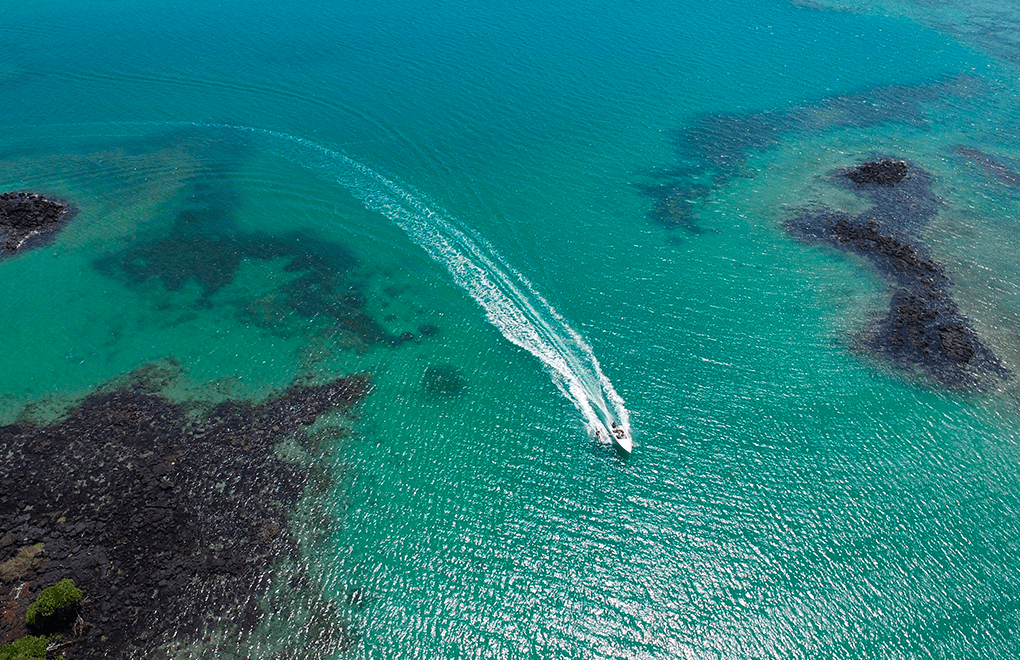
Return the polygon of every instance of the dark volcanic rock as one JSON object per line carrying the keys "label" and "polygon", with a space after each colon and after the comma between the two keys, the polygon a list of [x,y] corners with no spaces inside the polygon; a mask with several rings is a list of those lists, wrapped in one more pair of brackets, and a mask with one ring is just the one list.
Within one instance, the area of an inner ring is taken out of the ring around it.
{"label": "dark volcanic rock", "polygon": [[74,214],[74,210],[65,203],[34,193],[19,191],[0,194],[0,258],[44,244],[54,236]]}
{"label": "dark volcanic rock", "polygon": [[871,263],[891,287],[892,295],[887,314],[870,329],[861,348],[921,372],[947,386],[965,388],[980,386],[991,376],[1009,378],[1009,373],[995,355],[981,341],[950,295],[951,279],[942,265],[930,258],[919,239],[920,232],[935,214],[938,201],[930,189],[930,177],[924,170],[900,160],[883,159],[834,173],[833,182],[870,199],[875,206],[856,217],[827,209],[804,214],[788,222],[787,230],[805,240],[825,243],[863,257]]}
{"label": "dark volcanic rock", "polygon": [[276,444],[330,409],[348,409],[369,391],[368,377],[352,375],[320,386],[297,386],[264,403],[228,402],[216,406],[204,421],[196,422],[183,406],[131,385],[90,396],[62,421],[43,428],[26,423],[0,427],[0,539],[0,564],[17,576],[0,591],[0,645],[24,633],[24,610],[38,592],[69,576],[85,594],[80,623],[72,643],[60,650],[69,660],[85,658],[149,657],[151,645],[168,633],[183,641],[217,616],[227,616],[244,630],[252,630],[262,618],[258,588],[275,560],[296,556],[296,541],[289,535],[286,516],[305,488],[309,470],[281,461],[275,454]]}
{"label": "dark volcanic rock", "polygon": [[907,173],[907,163],[901,160],[884,159],[879,161],[867,162],[846,172],[845,176],[859,185],[873,184],[892,186],[899,184],[905,177]]}

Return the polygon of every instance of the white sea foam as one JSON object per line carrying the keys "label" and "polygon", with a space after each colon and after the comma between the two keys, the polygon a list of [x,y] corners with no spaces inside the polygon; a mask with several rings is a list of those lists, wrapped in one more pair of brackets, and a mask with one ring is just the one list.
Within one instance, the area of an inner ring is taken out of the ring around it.
{"label": "white sea foam", "polygon": [[483,238],[472,232],[410,185],[402,184],[337,150],[300,137],[277,131],[237,125],[189,122],[164,122],[168,124],[214,129],[225,129],[269,139],[275,153],[319,175],[338,182],[370,210],[384,215],[404,231],[409,238],[449,271],[453,278],[484,310],[489,321],[510,341],[538,358],[546,368],[556,386],[581,411],[587,431],[604,443],[610,443],[615,426],[625,434],[619,443],[630,452],[631,438],[629,415],[623,400],[604,373],[590,345],[568,323],[519,271],[515,269]]}
{"label": "white sea foam", "polygon": [[630,431],[629,414],[622,399],[604,373],[590,345],[566,321],[521,273],[508,264],[487,241],[471,232],[409,185],[399,183],[337,150],[286,133],[246,127],[230,128],[274,138],[281,143],[280,155],[340,183],[369,209],[387,217],[404,231],[409,238],[449,271],[453,278],[484,310],[489,321],[510,341],[538,358],[546,368],[558,388],[580,411],[590,432],[604,442],[609,442],[612,424],[617,424],[626,434],[625,444],[629,445]]}

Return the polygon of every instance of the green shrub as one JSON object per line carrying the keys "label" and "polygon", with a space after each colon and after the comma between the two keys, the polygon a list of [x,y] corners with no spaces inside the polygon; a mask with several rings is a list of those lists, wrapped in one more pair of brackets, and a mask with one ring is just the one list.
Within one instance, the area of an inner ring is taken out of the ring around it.
{"label": "green shrub", "polygon": [[12,643],[0,646],[0,660],[33,660],[46,658],[46,648],[50,638],[43,636],[24,636]]}
{"label": "green shrub", "polygon": [[29,606],[26,613],[26,622],[31,626],[41,626],[46,618],[62,611],[66,613],[77,605],[82,600],[82,591],[75,587],[71,579],[65,578],[56,584],[43,590]]}

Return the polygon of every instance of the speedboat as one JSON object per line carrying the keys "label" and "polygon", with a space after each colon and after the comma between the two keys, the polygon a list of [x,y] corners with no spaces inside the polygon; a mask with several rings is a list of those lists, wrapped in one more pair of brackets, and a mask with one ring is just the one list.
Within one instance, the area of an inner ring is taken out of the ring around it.
{"label": "speedboat", "polygon": [[596,439],[604,442],[607,438],[611,440],[613,444],[628,455],[632,452],[633,442],[629,428],[623,425],[603,406],[593,408],[597,418],[589,420],[589,432],[593,433]]}
{"label": "speedboat", "polygon": [[621,449],[628,454],[630,454],[632,450],[633,444],[631,436],[629,432],[614,421],[611,426],[611,433],[614,443]]}

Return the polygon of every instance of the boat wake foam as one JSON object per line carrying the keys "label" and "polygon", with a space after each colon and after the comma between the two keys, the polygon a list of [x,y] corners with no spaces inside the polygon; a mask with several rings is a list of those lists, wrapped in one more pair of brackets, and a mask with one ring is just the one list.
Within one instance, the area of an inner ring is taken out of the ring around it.
{"label": "boat wake foam", "polygon": [[506,339],[537,357],[549,372],[556,387],[581,411],[588,433],[605,445],[614,442],[628,453],[632,448],[629,414],[622,399],[604,373],[590,345],[567,322],[521,273],[508,264],[486,240],[474,233],[409,185],[399,183],[340,151],[300,137],[277,131],[236,125],[188,122],[166,122],[208,129],[228,129],[267,140],[270,151],[318,175],[339,183],[370,210],[382,214],[403,230],[411,240],[447,269],[454,279],[484,310],[488,319]]}
{"label": "boat wake foam", "polygon": [[581,411],[590,434],[606,443],[613,440],[628,452],[632,449],[629,415],[623,401],[603,372],[591,346],[567,322],[521,273],[508,264],[490,244],[429,202],[425,196],[406,184],[401,184],[339,151],[296,136],[262,129],[239,129],[275,138],[291,147],[280,155],[331,178],[342,185],[369,209],[385,216],[402,229],[409,238],[449,271],[453,278],[484,310],[488,319],[506,339],[537,357],[548,370],[557,388]]}

